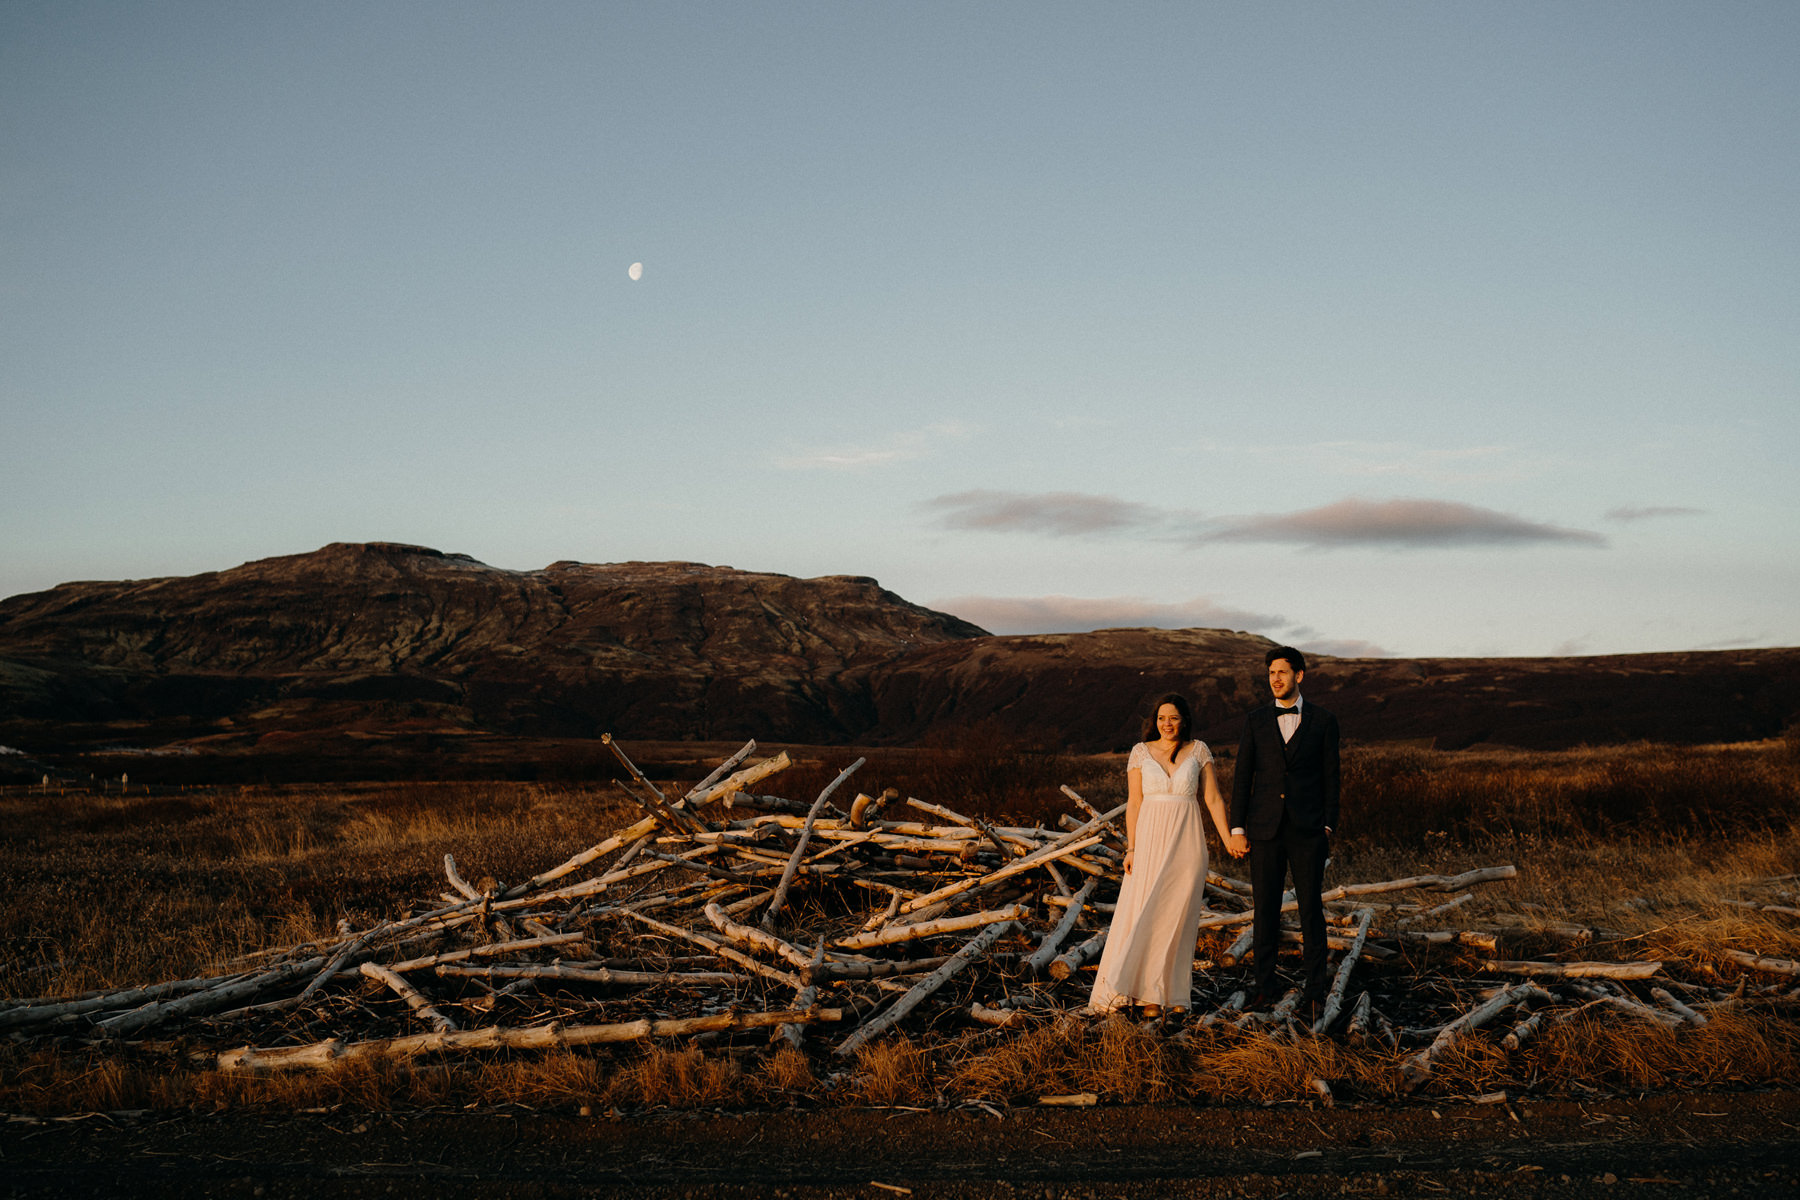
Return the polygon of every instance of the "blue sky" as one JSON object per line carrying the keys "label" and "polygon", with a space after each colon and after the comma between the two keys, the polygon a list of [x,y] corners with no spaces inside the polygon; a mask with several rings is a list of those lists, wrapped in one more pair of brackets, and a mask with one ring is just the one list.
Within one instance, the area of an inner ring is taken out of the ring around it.
{"label": "blue sky", "polygon": [[517,570],[574,560],[684,559],[801,575],[856,573],[1004,632],[1148,624],[1244,627],[1321,649],[1422,655],[1590,653],[1800,644],[1800,76],[1800,7],[1790,3],[1222,4],[103,4],[9,0],[0,24],[0,596],[79,579],[185,574],[354,539],[417,542]]}

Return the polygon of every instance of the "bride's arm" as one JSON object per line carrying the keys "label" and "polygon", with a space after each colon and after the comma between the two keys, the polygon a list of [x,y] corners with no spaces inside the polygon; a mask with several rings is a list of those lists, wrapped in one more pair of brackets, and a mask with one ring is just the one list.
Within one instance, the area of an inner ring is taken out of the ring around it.
{"label": "bride's arm", "polygon": [[1127,849],[1123,865],[1126,874],[1132,870],[1133,858],[1139,814],[1142,802],[1142,774],[1140,769],[1132,768],[1127,771],[1128,785],[1128,801],[1126,817],[1126,829]]}
{"label": "bride's arm", "polygon": [[1229,845],[1231,841],[1228,813],[1217,779],[1213,763],[1209,760],[1202,768],[1202,782],[1206,806],[1210,813],[1218,830],[1221,841]]}

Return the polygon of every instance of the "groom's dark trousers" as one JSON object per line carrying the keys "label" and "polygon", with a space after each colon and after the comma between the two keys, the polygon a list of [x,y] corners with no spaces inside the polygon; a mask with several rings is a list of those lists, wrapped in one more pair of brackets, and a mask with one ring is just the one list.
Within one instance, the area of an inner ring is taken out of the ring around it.
{"label": "groom's dark trousers", "polygon": [[1249,840],[1254,909],[1253,940],[1255,990],[1266,999],[1275,993],[1284,879],[1291,871],[1303,941],[1304,996],[1309,1000],[1323,1000],[1328,984],[1328,945],[1321,895],[1330,839],[1325,829],[1337,826],[1339,798],[1339,732],[1336,717],[1312,703],[1303,703],[1299,725],[1290,739],[1283,741],[1273,703],[1252,711],[1247,718],[1234,769],[1231,827],[1243,827]]}

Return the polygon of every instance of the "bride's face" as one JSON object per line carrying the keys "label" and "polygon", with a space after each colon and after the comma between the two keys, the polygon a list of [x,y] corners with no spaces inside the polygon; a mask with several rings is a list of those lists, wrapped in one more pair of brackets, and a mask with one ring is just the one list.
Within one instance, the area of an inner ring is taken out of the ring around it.
{"label": "bride's face", "polygon": [[1159,707],[1156,716],[1156,726],[1163,741],[1172,742],[1178,738],[1181,725],[1181,717],[1175,705],[1165,703]]}

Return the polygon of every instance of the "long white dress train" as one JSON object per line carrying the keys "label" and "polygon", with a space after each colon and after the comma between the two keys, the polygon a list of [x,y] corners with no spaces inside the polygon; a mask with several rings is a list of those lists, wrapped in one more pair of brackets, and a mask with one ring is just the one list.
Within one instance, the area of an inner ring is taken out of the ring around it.
{"label": "long white dress train", "polygon": [[1171,776],[1143,742],[1134,746],[1126,768],[1140,770],[1142,798],[1135,835],[1132,873],[1125,875],[1087,1009],[1095,1014],[1133,1003],[1185,1008],[1189,1005],[1198,923],[1205,910],[1204,891],[1207,867],[1207,851],[1199,793],[1202,769],[1213,757],[1204,743],[1196,741]]}

